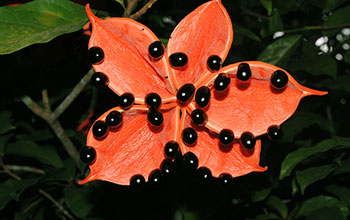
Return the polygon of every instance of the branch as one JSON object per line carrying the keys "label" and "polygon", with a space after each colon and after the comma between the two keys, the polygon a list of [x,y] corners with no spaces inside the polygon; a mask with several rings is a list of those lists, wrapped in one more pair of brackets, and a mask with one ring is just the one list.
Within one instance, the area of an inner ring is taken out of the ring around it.
{"label": "branch", "polygon": [[135,5],[138,1],[139,0],[128,0],[127,7],[125,11],[124,12],[124,17],[130,17],[130,15],[132,11],[133,10]]}
{"label": "branch", "polygon": [[350,27],[350,23],[344,23],[346,24],[342,24],[327,26],[322,26],[324,25],[318,26],[308,26],[300,28],[293,29],[287,30],[281,30],[282,32],[287,33],[291,33],[303,31],[321,30],[327,30],[341,28]]}
{"label": "branch", "polygon": [[45,174],[45,171],[41,169],[28,166],[11,165],[4,165],[4,167],[8,170],[18,171],[29,172],[40,174]]}
{"label": "branch", "polygon": [[0,164],[3,169],[4,173],[8,174],[8,175],[17,180],[21,180],[21,178],[15,174],[13,173],[8,169],[7,168],[2,161],[3,160],[0,160]]}
{"label": "branch", "polygon": [[76,98],[82,91],[85,87],[90,81],[90,79],[94,72],[95,71],[91,68],[87,73],[73,89],[70,93],[62,102],[54,111],[51,115],[51,120],[56,121],[59,117],[69,106]]}
{"label": "branch", "polygon": [[44,191],[45,190],[39,189],[39,193],[40,193],[45,197],[51,201],[60,211],[70,219],[72,220],[76,220],[75,219],[64,207],[49,194]]}
{"label": "branch", "polygon": [[143,6],[140,10],[130,16],[130,18],[136,20],[142,16],[142,15],[146,13],[149,8],[151,8],[154,3],[158,1],[156,0],[150,0],[147,4]]}

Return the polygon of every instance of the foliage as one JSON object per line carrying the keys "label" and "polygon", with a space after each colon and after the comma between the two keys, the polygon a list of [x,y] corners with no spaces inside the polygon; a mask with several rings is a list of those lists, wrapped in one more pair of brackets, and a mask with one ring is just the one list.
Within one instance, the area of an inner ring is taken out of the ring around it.
{"label": "foliage", "polygon": [[[55,109],[90,68],[86,53],[88,37],[81,29],[87,21],[83,6],[67,0],[37,0],[16,7],[0,6],[0,50],[2,69],[0,125],[0,219],[137,219],[237,219],[262,220],[269,219],[344,220],[349,219],[350,199],[349,179],[350,167],[350,107],[350,3],[345,0],[259,0],[233,1],[222,0],[231,17],[235,33],[234,43],[225,63],[230,63],[246,60],[260,60],[277,65],[287,70],[300,82],[308,87],[330,91],[325,97],[309,97],[302,101],[295,115],[282,126],[284,134],[279,142],[270,142],[263,136],[262,164],[270,167],[266,173],[254,173],[234,179],[232,184],[223,186],[216,182],[202,183],[190,171],[182,170],[179,162],[179,171],[159,186],[146,186],[138,191],[125,187],[97,181],[81,186],[76,183],[87,173],[87,168],[69,155],[58,138],[55,127],[33,113],[23,104],[24,96],[31,96],[43,110],[47,108],[45,100],[41,101],[41,91],[48,89],[50,108]],[[107,89],[98,90],[88,85],[59,119],[64,131],[78,151],[85,145],[85,135],[75,129],[86,118],[92,109],[96,117],[115,104],[116,96]],[[139,20],[151,28],[165,43],[176,24],[187,14],[205,1],[159,0]],[[136,1],[101,0],[92,3],[92,8],[97,9],[99,17],[122,16],[129,3]],[[143,7],[148,1],[140,1],[129,11],[134,13]]]}

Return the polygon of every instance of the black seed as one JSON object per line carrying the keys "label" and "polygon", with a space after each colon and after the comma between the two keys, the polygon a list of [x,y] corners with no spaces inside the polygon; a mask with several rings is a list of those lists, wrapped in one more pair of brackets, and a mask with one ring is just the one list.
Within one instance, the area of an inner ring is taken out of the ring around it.
{"label": "black seed", "polygon": [[213,55],[208,58],[207,63],[208,69],[212,72],[214,72],[220,70],[220,69],[222,65],[222,61],[220,57],[216,55]]}
{"label": "black seed", "polygon": [[205,86],[201,86],[196,92],[195,96],[195,100],[198,106],[202,108],[206,107],[209,104],[211,96],[211,93],[209,88]]}
{"label": "black seed", "polygon": [[285,72],[281,70],[278,70],[274,72],[271,77],[271,82],[272,86],[278,89],[282,89],[283,88],[287,85],[288,81],[288,77],[286,73]]}
{"label": "black seed", "polygon": [[163,175],[169,175],[173,173],[174,171],[174,165],[171,159],[169,158],[165,158],[167,159],[164,159],[160,167],[160,169]]}
{"label": "black seed", "polygon": [[147,116],[148,120],[152,125],[156,126],[160,126],[163,122],[163,116],[161,112],[154,110],[151,109],[148,113]]}
{"label": "black seed", "polygon": [[165,155],[169,158],[170,158],[174,159],[178,153],[179,149],[179,144],[177,142],[173,141],[168,141],[170,142],[167,142],[164,149]]}
{"label": "black seed", "polygon": [[220,180],[222,184],[227,185],[231,183],[232,181],[232,176],[229,174],[221,174],[219,177]]}
{"label": "black seed", "polygon": [[124,108],[122,109],[127,109],[131,108],[134,103],[134,96],[130,93],[124,93],[124,94],[120,96],[119,102],[120,107]]}
{"label": "black seed", "polygon": [[198,165],[198,160],[197,156],[193,153],[192,152],[188,152],[184,154],[183,159],[185,163],[185,166],[191,169],[197,169]]}
{"label": "black seed", "polygon": [[242,144],[245,148],[250,149],[254,148],[256,143],[256,140],[253,134],[249,132],[246,132],[242,133],[242,134],[240,139]]}
{"label": "black seed", "polygon": [[274,126],[270,126],[268,129],[268,132],[267,133],[270,140],[276,140],[281,138],[282,134],[282,130],[280,130],[280,127],[276,125],[272,125]]}
{"label": "black seed", "polygon": [[96,152],[94,148],[90,147],[86,147],[82,149],[80,153],[80,157],[83,162],[89,164],[89,165],[93,164],[96,158]]}
{"label": "black seed", "polygon": [[105,121],[108,126],[114,127],[118,126],[122,123],[123,117],[122,113],[118,111],[111,111],[107,116]]}
{"label": "black seed", "polygon": [[154,93],[149,93],[145,98],[145,102],[148,108],[157,109],[160,107],[162,101],[160,96],[158,94]]}
{"label": "black seed", "polygon": [[108,131],[108,127],[106,123],[102,121],[98,121],[94,123],[92,130],[93,135],[97,138],[101,138],[105,136],[106,135]]}
{"label": "black seed", "polygon": [[221,131],[219,135],[219,139],[222,144],[227,145],[232,143],[234,139],[234,135],[232,131],[233,130],[228,129],[225,129],[221,130]]}
{"label": "black seed", "polygon": [[231,80],[230,77],[225,75],[226,74],[220,73],[217,77],[214,82],[214,86],[215,90],[219,91],[223,91],[227,89],[229,85]]}
{"label": "black seed", "polygon": [[98,47],[91,47],[88,52],[88,56],[91,63],[94,64],[98,64],[102,62],[104,58],[104,53],[102,49]]}
{"label": "black seed", "polygon": [[188,145],[193,145],[197,141],[197,137],[198,137],[196,132],[193,128],[189,127],[185,128],[182,132],[182,138],[184,143]]}
{"label": "black seed", "polygon": [[251,71],[249,64],[245,63],[240,63],[242,64],[239,64],[236,75],[237,79],[241,81],[248,81],[251,77],[252,76]]}
{"label": "black seed", "polygon": [[151,57],[153,57],[155,59],[160,59],[164,54],[164,46],[160,41],[156,41],[151,44],[150,45],[148,49],[148,51]]}
{"label": "black seed", "polygon": [[152,184],[153,185],[159,185],[161,182],[161,172],[158,168],[157,170],[154,170],[150,175],[148,179],[148,182]]}
{"label": "black seed", "polygon": [[139,188],[145,184],[145,178],[141,175],[134,175],[130,180],[130,186],[134,188]]}
{"label": "black seed", "polygon": [[206,113],[202,110],[198,109],[194,109],[196,110],[193,110],[191,114],[191,118],[194,124],[195,123],[197,125],[204,125],[207,121],[207,117]]}
{"label": "black seed", "polygon": [[107,76],[102,73],[98,72],[94,73],[91,77],[91,80],[90,80],[93,85],[98,88],[103,88],[106,84],[106,83],[108,80]]}
{"label": "black seed", "polygon": [[177,98],[180,102],[185,103],[192,99],[193,96],[195,91],[195,88],[193,84],[186,84],[182,86],[177,93]]}
{"label": "black seed", "polygon": [[188,61],[188,58],[186,54],[179,52],[178,53],[174,53],[169,56],[169,61],[172,67],[182,67],[186,65]]}
{"label": "black seed", "polygon": [[198,177],[202,180],[207,181],[211,179],[212,178],[212,174],[210,170],[208,168],[204,167],[200,167],[197,172],[198,172]]}

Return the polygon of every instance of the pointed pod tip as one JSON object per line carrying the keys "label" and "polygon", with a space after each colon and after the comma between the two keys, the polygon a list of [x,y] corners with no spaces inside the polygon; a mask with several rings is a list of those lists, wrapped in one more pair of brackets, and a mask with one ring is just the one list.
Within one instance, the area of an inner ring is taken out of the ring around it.
{"label": "pointed pod tip", "polygon": [[326,91],[320,91],[312,89],[306,88],[304,88],[304,96],[316,95],[319,96],[327,95],[329,93]]}
{"label": "pointed pod tip", "polygon": [[88,5],[87,3],[85,7],[86,11],[86,12],[92,24],[94,24],[99,18],[95,16],[93,12],[92,12],[90,8],[90,4],[88,2]]}
{"label": "pointed pod tip", "polygon": [[77,182],[79,183],[77,184],[81,185],[91,181],[95,179],[91,173],[83,180]]}

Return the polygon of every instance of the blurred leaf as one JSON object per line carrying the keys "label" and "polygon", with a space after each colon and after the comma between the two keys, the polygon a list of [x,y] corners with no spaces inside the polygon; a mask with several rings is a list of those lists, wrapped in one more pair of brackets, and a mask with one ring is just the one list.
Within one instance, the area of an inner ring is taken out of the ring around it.
{"label": "blurred leaf", "polygon": [[295,71],[299,70],[303,70],[316,76],[323,75],[327,75],[333,77],[331,78],[336,78],[337,68],[337,64],[333,57],[327,54],[320,55],[316,55],[306,54],[298,61],[290,65],[292,70]]}
{"label": "blurred leaf", "polygon": [[254,203],[262,201],[266,199],[270,193],[272,189],[273,188],[264,188],[266,189],[262,189],[257,191],[253,191],[251,194],[251,202]]}
{"label": "blurred leaf", "polygon": [[322,129],[331,133],[335,132],[332,126],[327,119],[318,114],[313,113],[309,112],[297,112],[294,116],[283,125],[282,126],[283,134],[282,139],[288,142],[292,142],[294,139],[295,135],[296,135],[301,132],[306,128],[312,125],[316,124]]}
{"label": "blurred leaf", "polygon": [[329,79],[325,80],[322,81],[316,84],[315,85],[320,88],[323,87],[334,90],[338,90],[343,91],[350,92],[350,76],[348,75],[343,75],[341,76],[336,76],[338,77],[334,80]]}
{"label": "blurred leaf", "polygon": [[347,0],[326,0],[325,6],[323,10],[323,12],[327,12],[331,11],[335,9],[341,5],[345,3],[346,3]]}
{"label": "blurred leaf", "polygon": [[83,6],[79,5],[67,0],[38,0],[14,7],[0,7],[0,29],[2,30],[0,33],[0,54],[8,54],[33,44],[38,43],[45,43],[60,35],[77,31],[85,25],[88,19]]}
{"label": "blurred leaf", "polygon": [[63,162],[63,168],[61,168],[53,170],[53,172],[47,172],[45,176],[42,179],[42,181],[46,183],[47,182],[59,183],[60,181],[67,182],[71,183],[71,182],[75,181],[75,179],[77,168],[75,163],[73,159],[71,157]]}
{"label": "blurred leaf", "polygon": [[348,64],[350,64],[350,51],[347,51],[344,55],[344,61]]}
{"label": "blurred leaf", "polygon": [[335,166],[331,164],[330,165],[326,165],[322,166],[314,167],[309,168],[302,171],[296,171],[296,179],[299,185],[301,190],[301,194],[304,194],[305,189],[310,185],[326,177],[334,170]]}
{"label": "blurred leaf", "polygon": [[91,211],[95,205],[95,202],[93,198],[93,189],[85,186],[85,187],[76,188],[74,187],[65,188],[63,192],[64,192],[65,201],[70,210],[77,216],[81,218],[85,219]]}
{"label": "blurred leaf", "polygon": [[261,40],[255,33],[248,29],[236,23],[234,24],[233,25],[235,32],[235,34],[240,34],[253,40],[258,41],[260,42]]}
{"label": "blurred leaf", "polygon": [[[350,23],[350,15],[349,17],[350,11],[350,6],[346,6],[346,7],[341,8],[332,13],[324,23],[324,26],[334,26],[348,24]],[[331,30],[327,30],[323,32],[324,35],[331,36],[335,35],[339,30],[340,29],[344,28],[344,26],[339,26],[339,28],[337,29]]]}
{"label": "blurred leaf", "polygon": [[35,158],[45,164],[51,165],[55,167],[61,168],[63,165],[61,160],[54,148],[48,145],[46,146],[40,146],[35,143],[36,142],[30,141],[18,141],[14,143],[12,143],[7,145],[5,152],[5,154],[19,155],[20,156]]}
{"label": "blurred leaf", "polygon": [[8,111],[1,111],[0,114],[0,122],[1,120],[0,129],[0,134],[3,134],[16,128],[12,124],[12,112]]}
{"label": "blurred leaf", "polygon": [[336,196],[342,201],[347,204],[348,207],[350,207],[350,189],[346,187],[335,185],[329,185],[325,187],[325,190],[332,194]]}
{"label": "blurred leaf", "polygon": [[117,2],[123,6],[124,6],[124,0],[114,0]]}
{"label": "blurred leaf", "polygon": [[167,47],[168,39],[163,38],[159,38],[159,39],[163,44],[166,48]]}
{"label": "blurred leaf", "polygon": [[264,51],[258,56],[257,60],[269,63],[275,65],[281,65],[284,61],[288,59],[289,57],[295,50],[299,44],[302,36],[300,35],[289,35],[278,39],[266,47]]}
{"label": "blurred leaf", "polygon": [[270,0],[260,0],[260,2],[265,9],[266,9],[269,16],[271,15],[272,9],[272,1]]}
{"label": "blurred leaf", "polygon": [[43,130],[34,130],[28,134],[20,134],[16,135],[16,137],[18,140],[22,140],[39,141],[48,140],[52,138],[55,138],[54,134],[49,130],[47,129]]}
{"label": "blurred leaf", "polygon": [[9,201],[14,200],[18,201],[18,199],[21,193],[27,188],[35,184],[36,184],[39,179],[36,178],[32,179],[18,180],[10,179],[0,184],[0,210],[2,210],[6,205]]}
{"label": "blurred leaf", "polygon": [[267,214],[263,214],[256,217],[252,219],[249,220],[270,220],[279,219],[281,218],[274,213],[269,213]]}
{"label": "blurred leaf", "polygon": [[327,207],[337,207],[342,211],[341,213],[345,214],[348,212],[346,206],[343,204],[337,199],[333,197],[329,196],[320,195],[315,197],[314,197],[303,202],[296,217],[301,217],[310,215],[313,211],[318,211]]}
{"label": "blurred leaf", "polygon": [[293,197],[299,190],[299,189],[296,178],[294,177],[292,180],[291,184],[292,192]]}
{"label": "blurred leaf", "polygon": [[320,209],[313,212],[305,219],[308,220],[345,220],[345,217],[344,217],[338,207],[326,207],[321,209]]}
{"label": "blurred leaf", "polygon": [[316,145],[312,147],[305,148],[301,148],[293,152],[289,153],[282,163],[281,168],[280,174],[279,178],[280,180],[290,175],[295,166],[302,161],[310,156],[315,154],[318,153],[327,151],[333,148],[335,148],[341,146],[345,146],[350,147],[350,138],[346,138],[337,137],[333,138],[324,140]]}
{"label": "blurred leaf", "polygon": [[275,210],[279,213],[282,218],[286,218],[288,214],[288,209],[286,205],[279,197],[273,195],[269,197],[266,203],[266,205],[270,207],[271,209]]}
{"label": "blurred leaf", "polygon": [[346,173],[350,173],[350,160],[344,160],[346,161],[342,162],[341,166],[336,169],[334,175],[338,175]]}
{"label": "blurred leaf", "polygon": [[7,143],[10,138],[11,138],[12,134],[7,134],[5,135],[0,135],[0,157],[4,156],[4,150]]}
{"label": "blurred leaf", "polygon": [[274,33],[274,32],[283,30],[284,29],[283,26],[283,22],[278,11],[276,11],[276,13],[275,11],[271,17],[269,17],[268,24],[268,29],[270,34]]}

